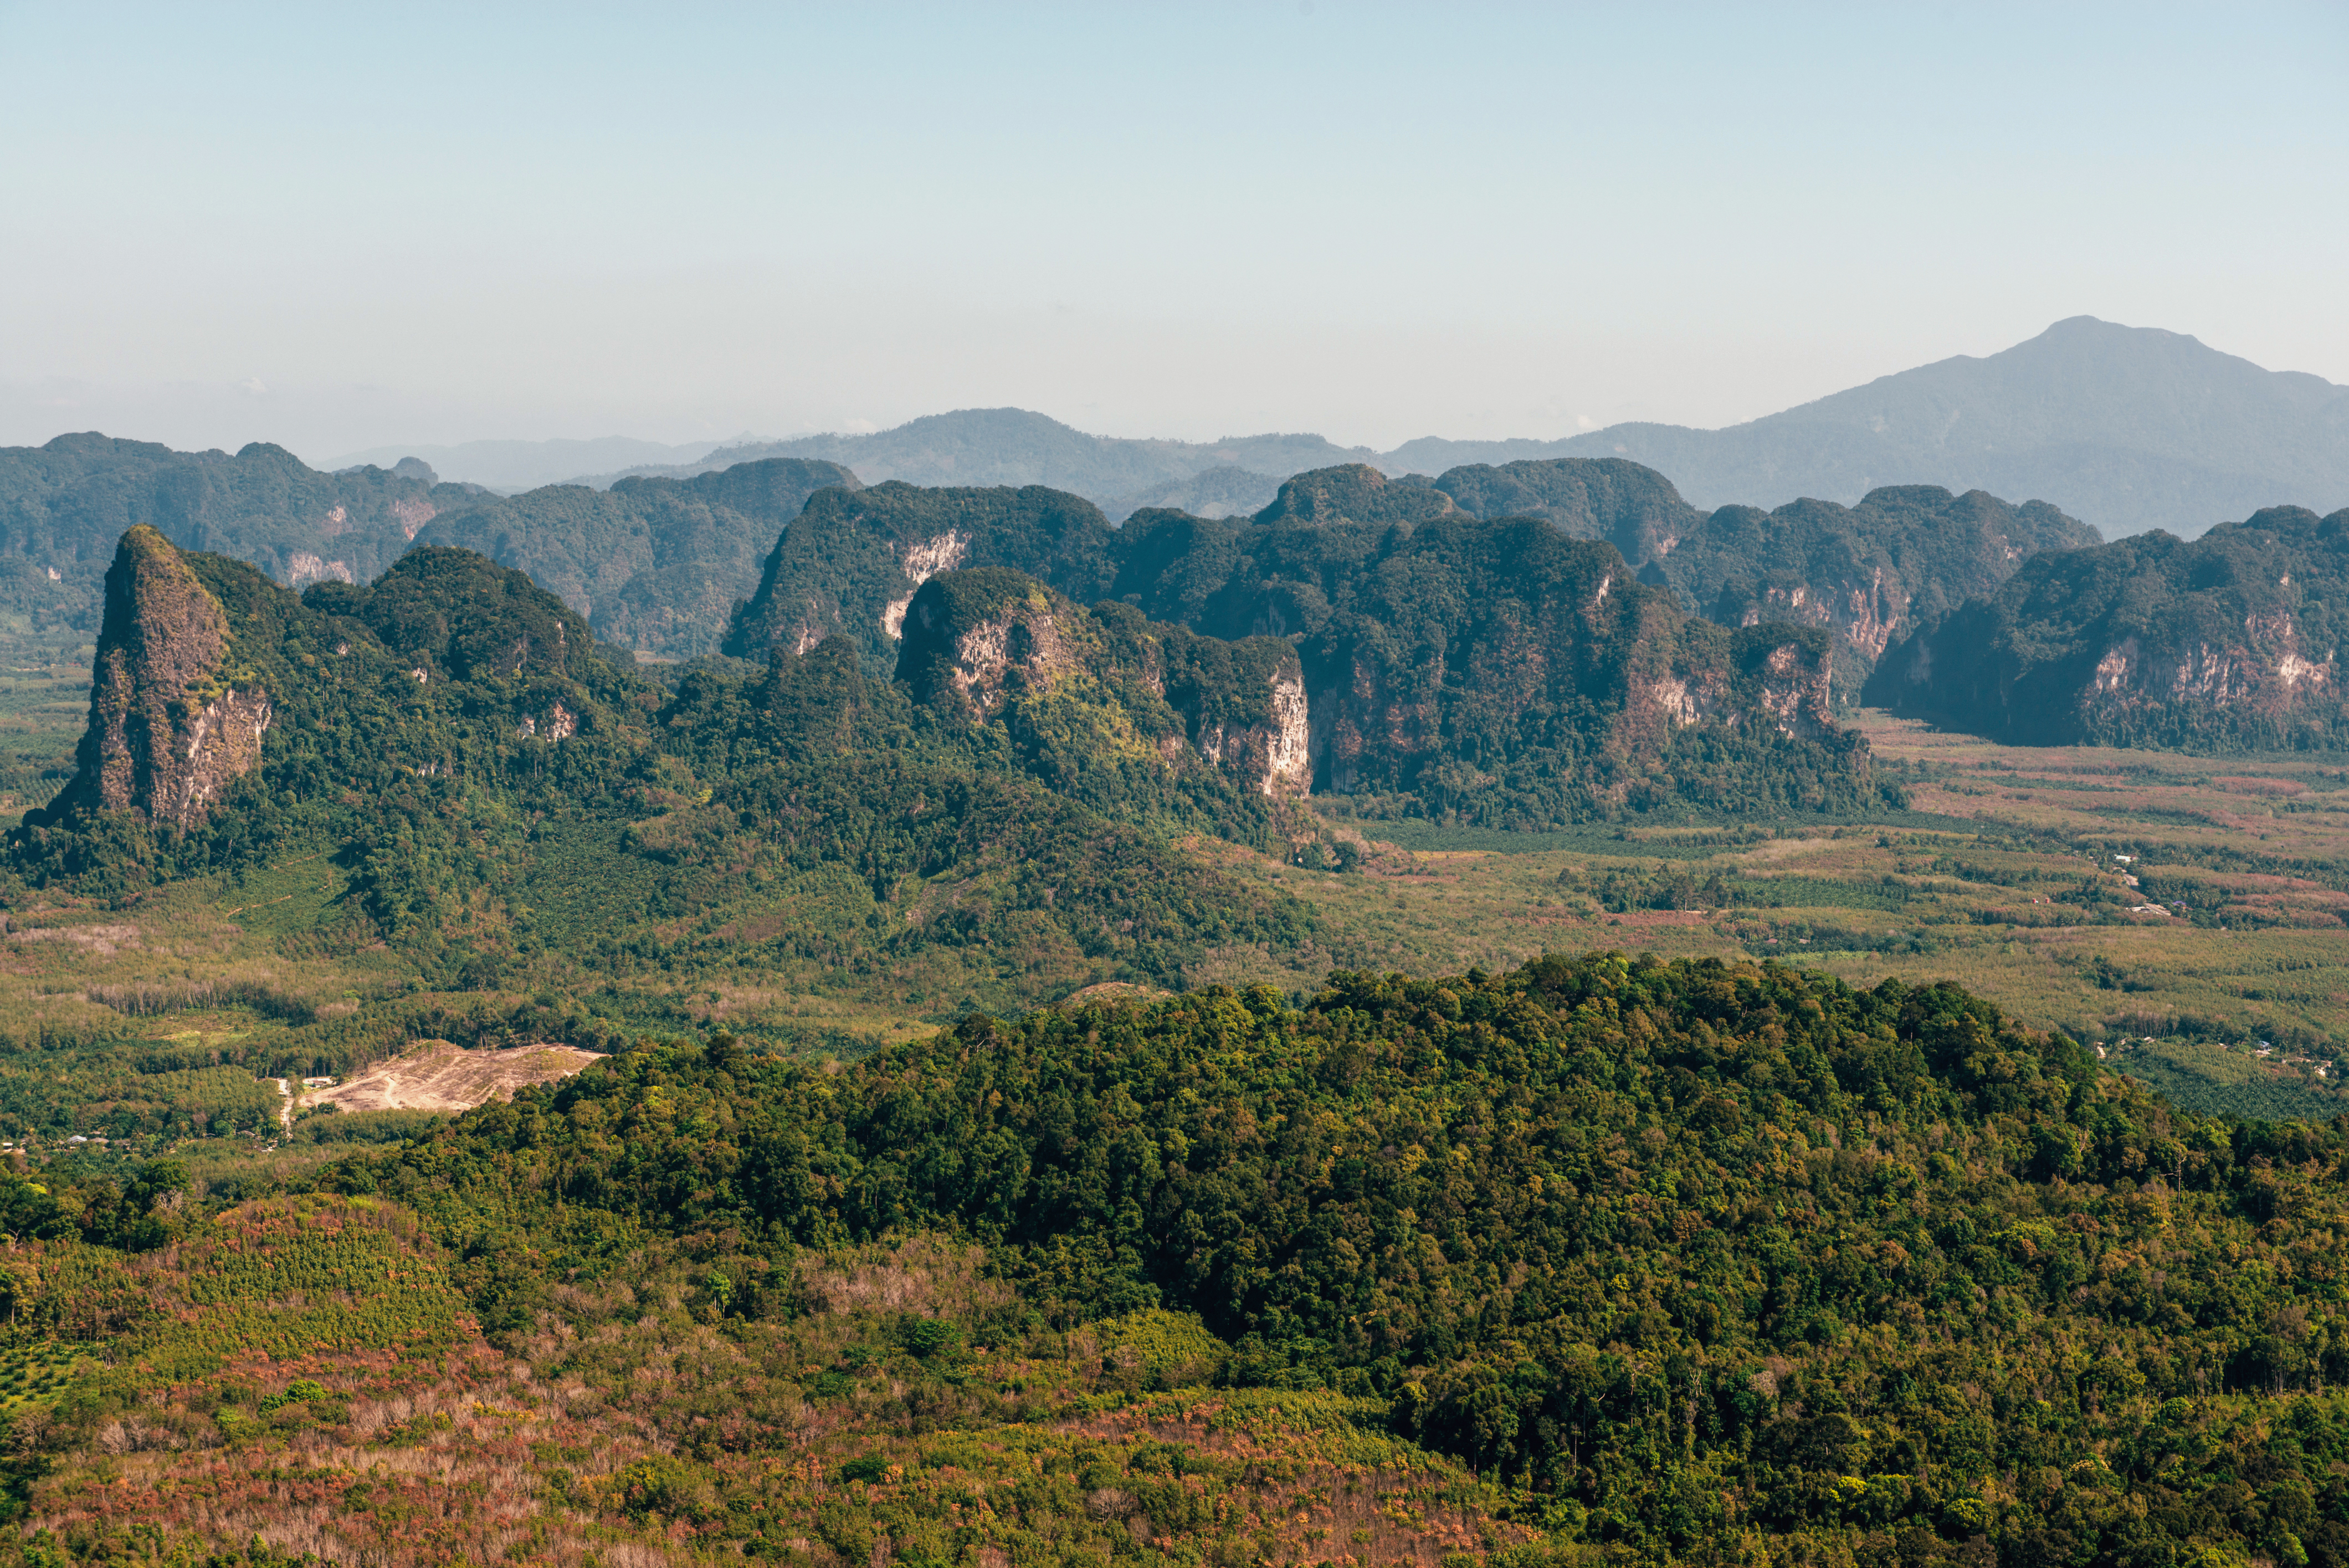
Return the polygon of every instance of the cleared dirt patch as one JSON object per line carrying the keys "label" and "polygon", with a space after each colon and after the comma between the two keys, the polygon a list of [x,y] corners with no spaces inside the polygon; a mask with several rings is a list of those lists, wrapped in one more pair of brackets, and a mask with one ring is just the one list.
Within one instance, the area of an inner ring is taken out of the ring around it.
{"label": "cleared dirt patch", "polygon": [[1075,1011],[1089,1007],[1112,1007],[1122,1004],[1145,1004],[1170,995],[1168,992],[1132,982],[1107,981],[1082,988],[1066,998],[1058,1006],[1064,1011]]}
{"label": "cleared dirt patch", "polygon": [[491,1101],[510,1099],[515,1089],[567,1076],[601,1059],[597,1054],[571,1047],[542,1044],[492,1051],[469,1051],[445,1041],[426,1041],[401,1057],[380,1063],[336,1086],[308,1091],[303,1097],[306,1104],[331,1104],[348,1113],[395,1110],[463,1111]]}

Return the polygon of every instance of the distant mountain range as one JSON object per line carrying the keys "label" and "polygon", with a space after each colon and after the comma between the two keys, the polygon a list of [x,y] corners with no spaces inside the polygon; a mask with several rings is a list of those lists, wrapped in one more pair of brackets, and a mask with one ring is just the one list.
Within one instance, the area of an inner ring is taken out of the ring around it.
{"label": "distant mountain range", "polygon": [[2217,523],[2282,503],[2328,511],[2349,502],[2349,389],[2312,375],[2270,371],[2186,336],[2075,317],[1990,358],[1958,357],[1884,378],[1763,419],[1715,431],[1634,422],[1559,440],[1461,441],[1423,437],[1386,452],[1340,446],[1317,435],[1262,435],[1202,443],[1091,436],[1042,415],[1013,409],[960,410],[868,435],[822,435],[719,448],[688,461],[642,464],[579,482],[605,484],[629,472],[680,478],[763,457],[838,462],[871,483],[895,479],[923,485],[1043,484],[1086,496],[1115,520],[1147,506],[1252,513],[1295,472],[1364,462],[1394,475],[1560,457],[1626,457],[1661,472],[1700,510],[1733,503],[1772,508],[1807,497],[1852,505],[1877,487],[1925,484],[2047,502],[2114,538],[2158,527],[2190,538]]}
{"label": "distant mountain range", "polygon": [[2312,375],[2270,371],[2180,334],[2123,327],[2084,317],[2059,322],[2033,339],[1986,358],[1959,357],[1885,378],[1758,421],[1713,431],[1651,424],[1623,425],[1527,452],[1512,443],[1412,442],[1389,457],[1416,466],[1544,455],[1624,455],[1666,473],[1692,504],[1706,509],[1734,501],[1771,507],[1804,496],[1850,503],[1877,486],[1925,483],[2046,501],[2114,538],[2158,527],[2191,538],[2217,523],[2282,503],[2329,511],[2349,501],[2349,389]]}
{"label": "distant mountain range", "polygon": [[505,441],[482,440],[448,445],[404,445],[378,447],[333,458],[322,465],[331,472],[368,466],[390,469],[402,458],[419,459],[451,481],[473,483],[509,493],[564,481],[585,472],[623,469],[632,465],[691,463],[722,444],[714,441],[676,444],[613,436],[584,440]]}
{"label": "distant mountain range", "polygon": [[[1299,472],[1356,462],[1386,465],[1373,449],[1341,447],[1318,435],[1274,434],[1233,438],[1205,443],[1089,435],[1039,413],[1007,408],[964,410],[926,417],[871,434],[825,434],[722,447],[691,462],[643,465],[574,481],[601,486],[632,475],[686,478],[747,462],[772,458],[830,462],[848,466],[868,485],[895,480],[924,486],[1046,486],[1083,496],[1116,520],[1144,505],[1182,505],[1194,499],[1251,514],[1271,498],[1282,479]],[[1194,498],[1186,483],[1204,478],[1211,493]]]}
{"label": "distant mountain range", "polygon": [[[1538,518],[1568,539],[1606,542],[1651,586],[1671,587],[1683,609],[1736,627],[1786,620],[1831,630],[1837,694],[1854,692],[1887,641],[1971,595],[1991,592],[2032,554],[2096,543],[2093,530],[2049,507],[1920,486],[1873,494],[1856,510],[1811,500],[1768,514],[1748,506],[1698,512],[1657,472],[1617,457],[1461,465],[1431,481],[1354,461],[1306,471],[1280,482],[1226,464],[1141,493],[1152,504],[1112,517],[1077,493],[1041,485],[864,486],[846,464],[817,459],[762,456],[685,478],[630,474],[604,489],[553,484],[506,497],[478,485],[445,483],[418,458],[321,474],[273,445],[195,454],[88,433],[0,452],[0,644],[56,649],[98,631],[108,540],[143,522],[177,545],[206,545],[295,588],[323,578],[366,584],[412,548],[459,546],[524,572],[609,641],[659,659],[687,659],[720,650],[755,658],[843,631],[885,672],[906,601],[926,576],[951,566],[1014,567],[1089,604],[1122,575],[1112,560],[1161,521],[1234,523],[1197,535],[1205,552],[1180,566],[1160,560],[1146,589],[1152,615],[1226,638],[1293,634],[1321,617],[1290,590],[1323,567],[1247,563],[1285,528],[1412,526],[1445,519]],[[843,540],[863,519],[887,514],[885,562],[843,577]],[[1047,539],[1068,539],[1092,567],[1063,562]],[[1222,607],[1191,600],[1213,588]],[[1012,513],[1036,523],[1004,530]]]}

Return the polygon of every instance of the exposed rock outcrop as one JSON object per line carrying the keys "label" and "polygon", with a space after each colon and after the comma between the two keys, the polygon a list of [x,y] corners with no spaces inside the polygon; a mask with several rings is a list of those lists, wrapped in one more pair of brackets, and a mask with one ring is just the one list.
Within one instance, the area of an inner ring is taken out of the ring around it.
{"label": "exposed rock outcrop", "polygon": [[2300,508],[2273,508],[2238,524],[2222,524],[2189,544],[2156,532],[2098,548],[2033,560],[1997,594],[1974,600],[1893,646],[1868,683],[1866,701],[2018,743],[2150,743],[2192,747],[2349,744],[2349,715],[2339,689],[2338,659],[2349,628],[2342,594],[2349,588],[2349,511],[2322,519]]}
{"label": "exposed rock outcrop", "polygon": [[1270,683],[1269,717],[1254,723],[1217,722],[1202,727],[1195,742],[1206,758],[1251,781],[1259,793],[1274,797],[1302,798],[1309,793],[1311,768],[1309,707],[1300,670],[1289,669],[1278,671]]}
{"label": "exposed rock outcrop", "polygon": [[106,578],[104,620],[96,653],[89,722],[77,753],[78,774],[60,805],[140,812],[156,825],[186,830],[202,817],[228,784],[255,765],[274,711],[268,693],[230,676],[231,641],[225,611],[165,538],[152,528],[135,526],[124,534]]}
{"label": "exposed rock outcrop", "polygon": [[1176,626],[1154,625],[1126,607],[1110,604],[1087,611],[1040,583],[1000,567],[941,573],[911,597],[897,672],[916,700],[972,723],[1004,722],[1022,749],[1048,753],[1071,743],[1094,759],[1151,760],[1166,768],[1216,767],[1242,787],[1272,797],[1302,797],[1310,784],[1309,722],[1303,670],[1294,648],[1272,638],[1230,642],[1197,637]]}
{"label": "exposed rock outcrop", "polygon": [[1669,556],[1650,561],[1642,579],[1672,587],[1685,605],[1726,626],[1750,626],[1776,621],[1823,627],[1834,635],[1846,691],[1855,694],[1888,646],[1919,623],[1945,615],[1971,596],[1992,593],[2027,559],[2040,552],[2095,545],[2095,531],[2040,502],[2013,506],[1979,491],[1958,496],[1934,486],[1900,486],[1873,490],[1854,508],[1807,499],[1765,513],[1749,506],[1724,506],[1703,519]]}
{"label": "exposed rock outcrop", "polygon": [[[939,572],[962,566],[968,555],[970,538],[967,533],[951,530],[933,537],[909,542],[898,553],[899,566],[905,578],[916,589]],[[902,597],[891,600],[883,611],[882,621],[884,631],[893,639],[901,639],[903,620],[912,598],[911,590]]]}
{"label": "exposed rock outcrop", "polygon": [[837,634],[855,643],[875,674],[895,666],[906,616],[917,591],[937,574],[965,568],[1012,567],[1084,604],[1101,597],[1115,574],[1112,559],[1115,533],[1099,509],[1081,498],[1043,487],[922,489],[894,481],[864,489],[833,488],[817,492],[781,532],[765,563],[757,591],[731,618],[723,649],[735,657],[763,659],[777,649],[802,652]]}
{"label": "exposed rock outcrop", "polygon": [[908,602],[905,668],[916,670],[916,690],[926,701],[982,721],[996,715],[1013,696],[1045,696],[1079,668],[1079,659],[1061,627],[1082,613],[1044,587],[999,568],[971,573],[934,594],[913,596]]}

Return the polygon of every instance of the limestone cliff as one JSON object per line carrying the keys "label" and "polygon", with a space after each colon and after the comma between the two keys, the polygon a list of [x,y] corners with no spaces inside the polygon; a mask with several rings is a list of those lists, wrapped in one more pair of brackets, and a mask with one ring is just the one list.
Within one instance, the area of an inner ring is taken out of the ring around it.
{"label": "limestone cliff", "polygon": [[1056,755],[1085,766],[1144,764],[1174,771],[1214,767],[1243,788],[1275,798],[1302,796],[1311,781],[1305,680],[1295,649],[1277,639],[1231,642],[1196,637],[1180,627],[1154,624],[1128,607],[1109,603],[1087,611],[1043,585],[1004,568],[978,568],[936,574],[909,598],[896,676],[917,701],[970,724],[1001,724],[1020,749],[1033,756]]}
{"label": "limestone cliff", "polygon": [[222,607],[160,533],[138,525],[124,534],[106,578],[104,617],[96,653],[89,722],[77,754],[78,773],[63,804],[99,809],[139,811],[156,825],[186,830],[199,821],[227,784],[256,764],[274,714],[271,697],[252,681],[234,679],[228,619]]}
{"label": "limestone cliff", "polygon": [[876,674],[895,666],[905,618],[918,590],[936,575],[961,568],[1013,567],[1085,604],[1101,596],[1114,574],[1110,562],[1115,534],[1098,508],[1076,496],[1041,487],[920,489],[899,482],[867,488],[819,490],[777,539],[765,563],[757,591],[732,617],[723,648],[736,657],[764,659],[772,652],[802,653],[835,634],[855,642]]}
{"label": "limestone cliff", "polygon": [[1868,683],[1866,701],[2017,743],[2156,744],[2212,750],[2251,746],[2334,747],[2349,744],[2349,714],[2340,689],[2339,655],[2349,639],[2349,511],[2322,519],[2300,508],[2275,508],[2185,542],[2158,532],[2032,562],[1994,595],[1976,599],[1891,647]]}
{"label": "limestone cliff", "polygon": [[1642,580],[1674,588],[1684,605],[1727,627],[1782,622],[1818,626],[1834,635],[1846,700],[1854,695],[1889,644],[1919,623],[1944,616],[1969,597],[1991,594],[2035,554],[2096,545],[2095,531],[2041,502],[2014,506],[1979,491],[1959,495],[1931,485],[1874,489],[1854,508],[1805,499],[1767,513],[1748,506],[1724,506],[1703,519],[1668,556],[1649,561]]}
{"label": "limestone cliff", "polygon": [[1309,707],[1301,675],[1291,652],[1290,668],[1280,670],[1270,680],[1268,696],[1268,715],[1254,723],[1221,722],[1201,725],[1194,742],[1207,759],[1247,779],[1258,792],[1269,796],[1300,798],[1309,794],[1311,773]]}
{"label": "limestone cliff", "polygon": [[1512,822],[1573,820],[1640,803],[1661,788],[1710,799],[1733,775],[1735,798],[1762,805],[1769,774],[1806,774],[1824,791],[1861,798],[1869,786],[1865,748],[1832,722],[1833,651],[1823,629],[1774,623],[1731,630],[1687,617],[1668,594],[1636,581],[1610,545],[1566,539],[1551,525],[1532,519],[1488,524],[1438,520],[1380,545],[1375,564],[1338,582],[1346,596],[1302,645],[1316,790],[1372,797],[1418,796],[1421,807]]}

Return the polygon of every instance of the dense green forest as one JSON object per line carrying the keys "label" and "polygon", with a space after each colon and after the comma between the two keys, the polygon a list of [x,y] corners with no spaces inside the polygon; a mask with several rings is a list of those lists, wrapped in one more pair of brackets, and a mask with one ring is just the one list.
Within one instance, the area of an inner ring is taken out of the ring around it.
{"label": "dense green forest", "polygon": [[2349,587],[2349,511],[2322,518],[2303,509],[2280,506],[2211,530],[2189,543],[2156,531],[2098,547],[2036,556],[1993,595],[1969,601],[1889,649],[1864,693],[1869,702],[2014,743],[2158,746],[2203,752],[2339,747],[2349,735],[2333,670],[2345,626],[2339,608]]}
{"label": "dense green forest", "polygon": [[1466,465],[1447,470],[1434,483],[1467,513],[1483,518],[1540,516],[1574,539],[1605,539],[1635,566],[1667,556],[1702,526],[1706,516],[1687,504],[1671,483],[1655,470],[1619,459],[1579,458]]}
{"label": "dense green forest", "polygon": [[486,497],[435,518],[418,536],[419,545],[466,547],[523,572],[582,614],[605,641],[647,654],[681,659],[715,652],[727,634],[730,616],[758,587],[761,554],[819,489],[858,489],[857,476],[837,463],[777,460],[746,462],[687,480],[627,477],[601,491],[579,485],[549,485],[510,498]]}
{"label": "dense green forest", "polygon": [[181,452],[156,444],[91,434],[61,435],[40,448],[0,448],[0,640],[43,646],[90,641],[99,628],[102,576],[123,532],[135,524],[153,526],[182,548],[222,554],[252,562],[280,581],[371,580],[389,566],[436,513],[471,503],[483,493],[475,486],[435,484],[429,477],[367,467],[333,475],[315,472],[282,448],[257,441],[235,452]]}
{"label": "dense green forest", "polygon": [[[1956,1554],[1984,1535],[2005,1561],[2137,1562],[2207,1544],[2281,1559],[2349,1553],[2349,1498],[2334,1477],[2349,1359],[2338,1301],[2343,1144],[2338,1131],[2206,1123],[2168,1110],[2061,1038],[2028,1039],[1955,987],[1858,992],[1796,971],[1598,958],[1444,981],[1340,975],[1302,1012],[1267,995],[1200,995],[1141,1011],[970,1022],[833,1079],[711,1049],[634,1056],[409,1151],[347,1164],[331,1181],[400,1196],[457,1238],[533,1235],[533,1268],[592,1267],[629,1232],[731,1230],[750,1248],[817,1244],[936,1225],[983,1241],[1048,1322],[1181,1306],[1233,1345],[1226,1377],[1378,1394],[1402,1430],[1524,1489],[1525,1507],[1548,1529],[1661,1555],[1705,1552],[1744,1526],[1832,1537],[1892,1536],[1902,1556]],[[534,1285],[475,1241],[477,1289],[518,1323]],[[633,1139],[625,1130],[657,1114],[693,1135]]]}
{"label": "dense green forest", "polygon": [[[1297,1399],[1330,1398],[1484,1477],[1495,1550],[1546,1560],[2079,1563],[2349,1561],[2340,1272],[2344,1145],[2339,1128],[2221,1123],[2177,1113],[2062,1036],[2031,1036],[1954,985],[1857,990],[1791,968],[1592,956],[1434,980],[1340,973],[1309,1002],[1229,992],[964,1023],[846,1069],[752,1053],[728,1037],[653,1043],[408,1144],[351,1155],[316,1178],[318,1188],[414,1211],[448,1259],[448,1285],[550,1385],[600,1366],[605,1292],[660,1277],[717,1336],[697,1357],[750,1355],[822,1323],[804,1262],[933,1235],[984,1248],[986,1277],[878,1327],[878,1350],[844,1345],[768,1371],[816,1412],[876,1437],[1062,1418],[1012,1373],[1081,1329],[1106,1345],[1155,1312],[1194,1314],[1204,1331],[1121,1365]],[[154,1248],[193,1223],[167,1166],[133,1181],[11,1189],[21,1232]],[[649,1508],[718,1541],[758,1535],[772,1490],[734,1504],[728,1454],[792,1449],[793,1425],[762,1414],[678,1451]],[[1139,1449],[1081,1486],[1125,1490],[1091,1517],[1148,1516],[1121,1556],[1209,1520],[1180,1488],[1153,1490]],[[892,1490],[871,1489],[811,1532],[837,1554],[890,1516]],[[95,1430],[134,1390],[97,1384],[54,1441]],[[29,1294],[36,1314],[67,1309],[46,1273]],[[894,1403],[862,1393],[874,1373],[897,1379]]]}
{"label": "dense green forest", "polygon": [[[1137,676],[1171,668],[1155,633],[1123,606],[1071,681],[1023,690],[978,724],[869,677],[844,639],[776,659],[749,680],[695,671],[673,691],[644,680],[573,612],[523,575],[463,550],[414,550],[371,587],[320,583],[297,598],[242,563],[192,553],[180,557],[225,614],[238,680],[270,691],[276,710],[255,765],[186,832],[156,824],[148,809],[105,810],[75,785],[8,841],[15,886],[121,898],[191,876],[258,874],[285,860],[325,855],[347,879],[321,937],[347,948],[388,940],[450,988],[492,989],[503,971],[554,952],[579,969],[564,989],[593,990],[585,974],[786,957],[833,972],[913,962],[932,949],[971,956],[952,1001],[1007,1006],[1106,979],[1165,979],[1186,954],[1228,940],[1293,941],[1309,924],[1294,903],[1270,902],[1170,849],[1171,834],[1208,831],[1263,844],[1286,830],[1266,797],[1187,747],[1190,722],[1247,711],[1261,663],[1219,667],[1175,628],[1174,692],[1193,721]],[[1111,739],[1133,733],[1172,739],[1184,760],[1120,752]],[[135,627],[112,628],[100,647],[143,645]],[[105,769],[93,728],[82,778]]]}
{"label": "dense green forest", "polygon": [[1745,505],[1722,506],[1646,564],[1642,579],[1671,587],[1694,611],[1727,627],[1785,619],[1827,626],[1837,633],[1837,684],[1848,700],[1856,698],[1886,646],[1917,626],[1938,621],[1970,598],[1992,595],[2028,559],[2044,552],[2073,550],[2100,544],[2096,531],[2039,501],[2014,506],[1978,490],[1959,496],[1937,486],[1877,487],[1852,508],[1806,498],[1766,513]]}

